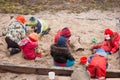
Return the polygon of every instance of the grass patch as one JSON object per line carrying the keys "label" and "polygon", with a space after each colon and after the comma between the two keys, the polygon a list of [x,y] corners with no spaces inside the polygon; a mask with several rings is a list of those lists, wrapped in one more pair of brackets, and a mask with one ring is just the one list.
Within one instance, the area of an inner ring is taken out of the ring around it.
{"label": "grass patch", "polygon": [[0,0],[0,12],[5,13],[10,13],[25,14],[32,14],[36,13],[40,11],[46,11],[44,10],[55,12],[62,10],[69,10],[71,12],[79,13],[85,11],[87,11],[93,9],[105,10],[109,10],[115,7],[116,7],[120,8],[120,0],[75,0],[75,2],[71,2],[70,0]]}

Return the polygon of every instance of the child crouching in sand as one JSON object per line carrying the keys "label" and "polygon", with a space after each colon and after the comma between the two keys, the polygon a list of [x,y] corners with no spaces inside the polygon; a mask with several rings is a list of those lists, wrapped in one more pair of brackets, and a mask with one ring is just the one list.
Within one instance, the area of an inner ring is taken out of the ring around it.
{"label": "child crouching in sand", "polygon": [[54,62],[55,67],[56,66],[60,66],[65,67],[73,66],[75,61],[74,57],[72,56],[66,43],[67,41],[67,40],[66,36],[62,35],[63,36],[60,36],[55,44],[51,45],[51,48],[50,53],[53,58]]}
{"label": "child crouching in sand", "polygon": [[96,50],[95,54],[91,57],[90,61],[87,62],[89,62],[88,67],[87,69],[90,74],[91,78],[95,78],[97,80],[106,80],[106,76],[107,62],[107,56],[108,56],[106,52],[104,51],[105,50],[100,48]]}
{"label": "child crouching in sand", "polygon": [[36,53],[35,49],[38,45],[37,40],[38,42],[38,34],[36,33],[32,33],[26,38],[22,39],[19,43],[19,45],[23,54],[24,58],[27,59],[31,60],[37,58],[37,57],[41,57],[41,53]]}

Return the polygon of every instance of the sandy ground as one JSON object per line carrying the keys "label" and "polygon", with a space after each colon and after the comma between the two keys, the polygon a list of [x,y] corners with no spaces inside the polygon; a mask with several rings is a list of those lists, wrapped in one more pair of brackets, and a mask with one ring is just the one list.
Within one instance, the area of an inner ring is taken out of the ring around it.
{"label": "sandy ground", "polygon": [[[50,80],[48,76],[49,75],[42,75],[28,74],[21,74],[7,73],[0,73],[0,80]],[[70,77],[64,76],[55,76],[55,79],[53,80],[71,80]],[[120,80],[120,78],[108,78],[105,80]]]}
{"label": "sandy ground", "polygon": [[[7,55],[8,51],[6,48],[6,44],[4,40],[4,37],[0,37],[0,62],[5,63],[23,64],[27,65],[31,65],[48,66],[53,66],[53,63],[52,58],[49,53],[50,49],[50,45],[53,44],[54,35],[55,35],[58,30],[63,28],[64,27],[69,27],[71,30],[72,35],[71,40],[71,42],[77,46],[84,48],[86,50],[82,51],[74,52],[75,51],[71,50],[72,55],[75,57],[76,61],[74,66],[70,67],[71,68],[76,68],[80,67],[79,60],[80,57],[83,56],[89,56],[91,55],[90,46],[94,44],[91,40],[93,39],[91,38],[96,38],[98,43],[103,41],[103,33],[104,29],[109,27],[110,28],[115,31],[117,31],[116,23],[116,19],[115,18],[119,17],[120,19],[120,10],[118,9],[113,10],[115,11],[104,11],[104,12],[97,10],[92,10],[88,12],[84,12],[79,14],[67,13],[67,11],[63,11],[55,13],[45,12],[41,12],[34,15],[25,15],[26,19],[27,19],[32,16],[39,17],[37,18],[43,19],[48,23],[51,30],[49,34],[42,37],[42,38],[39,42],[40,49],[43,50],[43,57],[38,61],[30,60],[26,60],[23,58],[21,53],[15,55],[10,57]],[[118,56],[117,52],[116,54],[110,55],[108,58],[109,65],[109,69],[120,69],[120,67],[119,60],[115,58],[119,57]],[[6,26],[5,25],[9,23],[10,17],[12,15],[17,15],[15,14],[0,14],[0,22],[1,26],[0,27],[1,29]],[[13,79],[16,80],[35,80],[33,79]],[[80,36],[80,45],[78,42],[78,36]],[[2,78],[0,77],[0,80],[5,80]],[[4,79],[6,80],[14,80],[12,79]],[[0,74],[0,76],[5,76],[1,74]],[[38,80],[40,79],[35,79]],[[7,73],[6,74],[7,76]]]}

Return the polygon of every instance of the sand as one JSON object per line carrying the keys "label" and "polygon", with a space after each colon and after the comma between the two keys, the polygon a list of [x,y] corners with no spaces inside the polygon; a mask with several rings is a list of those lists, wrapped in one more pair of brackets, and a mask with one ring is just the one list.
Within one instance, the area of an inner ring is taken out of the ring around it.
{"label": "sand", "polygon": [[[69,27],[71,31],[72,34],[71,41],[74,45],[78,47],[78,46],[85,49],[84,51],[80,51],[76,52],[73,50],[71,50],[72,55],[75,57],[75,65],[69,68],[79,68],[80,66],[79,59],[81,56],[85,56],[89,57],[91,54],[90,47],[96,43],[92,43],[92,38],[96,38],[98,43],[103,41],[104,35],[103,33],[105,28],[109,28],[108,27],[115,31],[117,31],[116,23],[116,19],[115,18],[119,17],[120,19],[120,10],[118,9],[113,10],[115,11],[105,11],[93,10],[86,12],[81,13],[79,14],[73,13],[69,13],[66,11],[62,11],[55,13],[51,13],[46,11],[38,13],[34,15],[25,15],[26,19],[28,19],[32,16],[34,16],[41,19],[44,19],[48,24],[51,29],[50,33],[47,35],[43,36],[39,42],[40,50],[43,50],[43,55],[41,59],[42,60],[37,61],[31,60],[26,60],[23,58],[21,53],[17,54],[13,56],[9,56],[7,55],[9,52],[6,47],[6,44],[4,40],[4,37],[0,37],[0,62],[5,63],[23,64],[27,65],[31,65],[48,66],[53,66],[53,61],[51,56],[50,55],[50,45],[53,44],[54,36],[58,30],[63,28],[64,27]],[[110,55],[108,58],[109,65],[109,69],[120,69],[120,67],[119,60],[117,59],[118,55],[117,52],[116,54]],[[9,23],[10,17],[12,15],[18,15],[16,14],[0,14],[0,25],[1,23],[0,29],[4,28],[5,26],[5,25]],[[78,39],[80,35],[80,43],[78,43]],[[20,79],[21,80],[31,80],[29,79]],[[5,80],[1,78],[0,78],[1,80]],[[12,80],[10,79],[5,79],[8,80]],[[15,79],[15,80],[19,80],[19,79]],[[0,75],[2,75],[1,73]],[[33,78],[32,80],[34,80]],[[37,80],[39,80],[38,78]],[[7,76],[7,73],[6,74]]]}
{"label": "sand", "polygon": [[[49,75],[42,75],[28,74],[22,74],[8,73],[0,73],[0,80],[50,80],[48,76]],[[71,80],[69,76],[55,76],[55,80]],[[108,78],[105,80],[120,80],[120,78]]]}

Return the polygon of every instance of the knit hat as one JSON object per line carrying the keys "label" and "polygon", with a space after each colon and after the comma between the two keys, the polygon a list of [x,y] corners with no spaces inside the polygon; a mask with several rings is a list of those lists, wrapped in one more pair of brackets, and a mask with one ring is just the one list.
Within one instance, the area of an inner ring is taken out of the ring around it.
{"label": "knit hat", "polygon": [[37,23],[37,19],[35,17],[31,17],[29,20],[28,24],[31,25],[36,25]]}
{"label": "knit hat", "polygon": [[69,38],[71,36],[71,32],[70,32],[69,28],[66,27],[62,29],[61,34],[62,35],[63,35],[67,38]]}
{"label": "knit hat", "polygon": [[28,36],[29,38],[29,39],[35,42],[38,41],[38,34],[36,33],[32,33]]}
{"label": "knit hat", "polygon": [[66,40],[67,40],[65,36],[60,36],[58,39],[57,43],[55,44],[60,47],[65,47],[66,45]]}
{"label": "knit hat", "polygon": [[105,29],[104,33],[105,35],[109,35],[111,37],[113,35],[113,31],[111,29],[107,28],[108,29]]}
{"label": "knit hat", "polygon": [[26,21],[25,19],[24,16],[20,15],[19,15],[16,17],[16,20],[22,23],[23,25]]}

